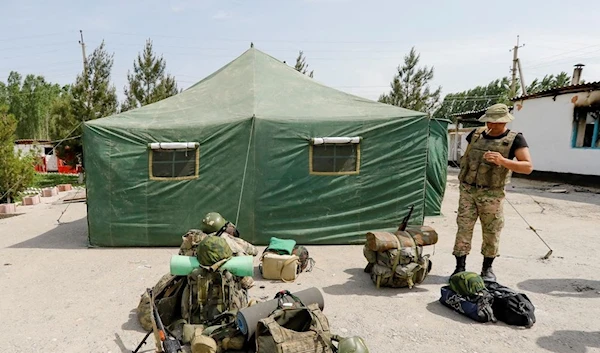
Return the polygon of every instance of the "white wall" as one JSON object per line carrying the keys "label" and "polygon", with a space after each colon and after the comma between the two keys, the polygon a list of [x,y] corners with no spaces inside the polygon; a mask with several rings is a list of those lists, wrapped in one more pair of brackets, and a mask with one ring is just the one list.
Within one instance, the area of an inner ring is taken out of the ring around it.
{"label": "white wall", "polygon": [[564,94],[557,96],[555,100],[551,97],[543,97],[514,102],[515,106],[512,113],[516,119],[507,126],[512,130],[521,131],[528,143],[535,171],[541,171],[580,174],[587,175],[600,175],[600,149],[581,149],[572,147],[573,125],[573,116],[574,104],[572,100],[574,96],[578,96],[576,101],[581,102],[589,98],[590,94],[586,92]]}
{"label": "white wall", "polygon": [[45,145],[22,144],[15,144],[14,147],[15,153],[20,150],[22,154],[26,154],[30,152],[28,151],[34,150],[37,156],[44,156],[44,149]]}

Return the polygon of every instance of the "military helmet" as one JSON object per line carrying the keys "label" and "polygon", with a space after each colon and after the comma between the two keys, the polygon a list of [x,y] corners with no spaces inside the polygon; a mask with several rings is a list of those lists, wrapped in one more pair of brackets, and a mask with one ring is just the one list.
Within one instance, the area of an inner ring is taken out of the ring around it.
{"label": "military helmet", "polygon": [[364,341],[361,337],[355,336],[344,338],[338,336],[334,338],[339,339],[338,346],[338,353],[368,353],[369,351]]}
{"label": "military helmet", "polygon": [[215,212],[208,212],[202,220],[202,231],[209,233],[213,233],[219,231],[227,222],[219,213]]}

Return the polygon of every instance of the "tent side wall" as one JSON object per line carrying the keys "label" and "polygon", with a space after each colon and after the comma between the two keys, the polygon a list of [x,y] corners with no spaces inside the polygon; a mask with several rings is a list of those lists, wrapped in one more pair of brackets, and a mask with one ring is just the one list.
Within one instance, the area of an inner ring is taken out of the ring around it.
{"label": "tent side wall", "polygon": [[[256,182],[257,209],[255,243],[261,245],[267,244],[271,237],[291,238],[303,244],[344,244],[363,243],[366,232],[376,230],[394,230],[408,211],[409,206],[414,203],[415,207],[410,224],[421,224],[424,212],[424,193],[426,170],[428,118],[424,117],[353,121],[305,121],[299,120],[281,121],[257,120],[256,133]],[[360,136],[360,169],[358,175],[313,175],[309,173],[309,161],[310,139],[314,137],[331,137]]]}
{"label": "tent side wall", "polygon": [[[180,246],[182,236],[190,229],[199,228],[204,214],[211,211],[219,212],[228,220],[235,221],[239,200],[252,118],[217,126],[201,127],[190,126],[167,129],[143,129],[137,130],[102,126],[92,124],[84,126],[84,152],[88,206],[89,244],[93,246]],[[149,174],[150,151],[147,144],[152,142],[199,142],[198,178],[190,180],[151,180]],[[241,209],[251,209],[254,196],[250,190],[245,190]],[[247,219],[242,218],[239,222],[246,223]],[[251,224],[245,228],[252,229]]]}
{"label": "tent side wall", "polygon": [[441,210],[443,198],[445,193],[447,177],[448,143],[448,124],[450,121],[443,119],[431,119],[429,126],[429,142],[427,172],[427,179],[425,203],[425,216],[437,216],[441,215]]}

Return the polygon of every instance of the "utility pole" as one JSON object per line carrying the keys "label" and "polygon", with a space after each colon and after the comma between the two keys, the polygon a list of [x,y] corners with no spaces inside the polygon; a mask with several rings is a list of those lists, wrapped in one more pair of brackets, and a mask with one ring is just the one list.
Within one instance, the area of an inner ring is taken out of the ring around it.
{"label": "utility pole", "polygon": [[81,44],[83,58],[84,72],[87,71],[87,59],[85,51],[85,44],[84,42],[82,30],[80,30],[80,35],[81,39],[79,42],[80,46]]}
{"label": "utility pole", "polygon": [[518,61],[518,50],[519,48],[524,46],[525,45],[519,46],[519,36],[517,36],[517,44],[510,50],[508,51],[513,51],[513,57],[512,76],[511,89],[510,94],[511,92],[511,98],[513,98],[516,94],[516,81],[517,69],[518,65],[520,66],[519,62]]}

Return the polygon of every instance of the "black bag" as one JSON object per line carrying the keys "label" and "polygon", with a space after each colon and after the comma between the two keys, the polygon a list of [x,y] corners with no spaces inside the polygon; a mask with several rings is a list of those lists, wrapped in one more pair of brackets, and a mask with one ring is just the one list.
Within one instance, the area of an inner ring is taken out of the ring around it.
{"label": "black bag", "polygon": [[492,306],[493,312],[497,319],[509,325],[522,326],[529,328],[536,322],[534,306],[526,294],[517,292],[512,289],[497,283],[498,282],[486,282],[486,287],[491,294],[493,295],[494,299]]}

